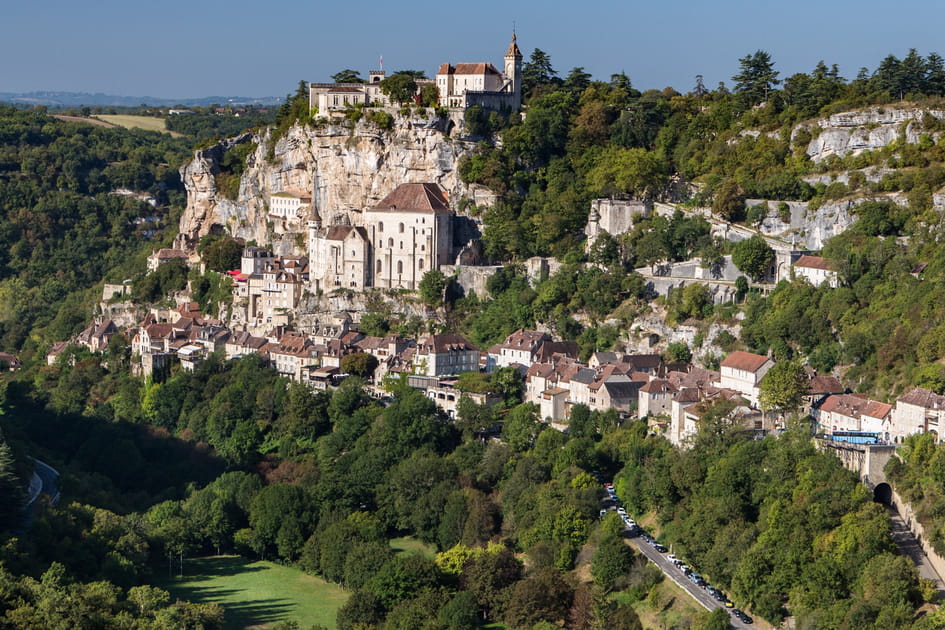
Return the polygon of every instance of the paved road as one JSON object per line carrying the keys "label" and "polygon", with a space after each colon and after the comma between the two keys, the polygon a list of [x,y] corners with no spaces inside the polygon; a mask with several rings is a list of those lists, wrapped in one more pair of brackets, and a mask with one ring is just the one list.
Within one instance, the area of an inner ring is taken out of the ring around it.
{"label": "paved road", "polygon": [[34,471],[29,484],[28,498],[24,513],[24,517],[22,526],[24,530],[30,527],[37,507],[36,500],[43,492],[49,496],[51,505],[56,505],[60,497],[60,492],[58,488],[58,472],[47,464],[33,458],[34,466]]}
{"label": "paved road", "polygon": [[[666,555],[658,552],[640,537],[629,538],[629,543],[652,562],[670,579],[685,591],[702,606],[709,610],[717,608],[725,608],[723,604],[714,599],[704,588],[696,585],[687,578],[681,570],[677,568],[667,559]],[[732,626],[741,630],[748,629],[755,629],[754,625],[746,624],[733,616],[729,615]]]}
{"label": "paved road", "polygon": [[945,583],[929,563],[928,559],[919,542],[896,510],[890,506],[886,506],[890,520],[893,540],[896,544],[901,554],[912,560],[918,571],[919,577],[931,580],[935,583],[940,596],[945,596]]}

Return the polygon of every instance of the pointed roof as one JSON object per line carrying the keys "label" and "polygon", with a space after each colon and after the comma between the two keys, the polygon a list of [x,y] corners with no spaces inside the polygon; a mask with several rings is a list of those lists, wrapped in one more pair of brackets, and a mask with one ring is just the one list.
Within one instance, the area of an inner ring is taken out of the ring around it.
{"label": "pointed roof", "polygon": [[517,45],[517,36],[513,31],[512,39],[509,47],[505,55],[506,57],[511,56],[521,58],[522,56],[521,52]]}
{"label": "pointed roof", "polygon": [[377,211],[392,211],[426,213],[438,214],[450,212],[446,196],[436,183],[406,183],[400,185],[378,203],[372,210]]}

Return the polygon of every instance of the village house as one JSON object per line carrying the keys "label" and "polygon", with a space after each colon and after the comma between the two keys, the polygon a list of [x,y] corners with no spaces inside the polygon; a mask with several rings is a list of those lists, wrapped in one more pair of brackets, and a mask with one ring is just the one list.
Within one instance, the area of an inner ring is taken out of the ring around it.
{"label": "village house", "polygon": [[731,352],[720,364],[720,387],[734,390],[742,394],[753,406],[757,406],[760,393],[759,386],[761,380],[770,368],[774,366],[774,361],[764,356],[742,351]]}
{"label": "village house", "polygon": [[147,265],[149,273],[155,271],[162,265],[173,260],[178,260],[187,265],[190,256],[185,251],[178,249],[168,249],[164,248],[153,252],[147,259]]}
{"label": "village house", "polygon": [[111,319],[103,318],[97,318],[85,329],[76,337],[76,343],[89,349],[89,351],[94,353],[103,352],[107,349],[108,343],[112,336],[118,334],[119,330],[115,324]]}
{"label": "village house", "polygon": [[320,218],[315,214],[309,225],[309,249],[311,265],[310,280],[314,293],[331,291],[342,287],[359,291],[370,285],[368,273],[371,251],[365,228],[346,225],[337,225],[322,229]]}
{"label": "village house", "polygon": [[825,283],[830,287],[835,289],[838,285],[838,275],[825,258],[809,255],[802,255],[792,265],[794,276],[798,278],[805,278],[815,287]]}
{"label": "village house", "polygon": [[941,439],[941,428],[945,423],[945,397],[923,388],[914,388],[912,391],[898,398],[891,414],[889,426],[889,441],[900,442],[910,435],[918,433],[935,432],[937,442]]}
{"label": "village house", "polygon": [[367,83],[309,83],[309,103],[310,109],[316,110],[316,116],[321,118],[329,116],[331,112],[342,111],[357,106],[371,105],[382,106],[391,105],[388,97],[381,92],[380,83],[387,77],[383,71],[370,71]]}
{"label": "village house", "polygon": [[638,392],[638,405],[637,414],[640,419],[654,416],[669,415],[672,408],[672,402],[678,392],[677,388],[671,383],[664,379],[653,379],[642,386]]}
{"label": "village house", "polygon": [[286,190],[271,194],[269,200],[269,213],[270,217],[284,220],[297,219],[303,218],[309,214],[312,201],[312,196],[306,192]]}
{"label": "village house", "polygon": [[224,345],[225,358],[228,360],[238,358],[252,354],[263,354],[269,342],[265,337],[255,337],[248,332],[244,331],[238,331],[232,333],[227,339]]}
{"label": "village house", "polygon": [[469,371],[479,371],[480,353],[478,348],[459,334],[441,334],[428,336],[418,341],[413,359],[413,363],[416,368],[416,373],[428,376],[442,376],[453,375]]}
{"label": "village house", "polygon": [[[272,258],[259,255],[265,251],[252,248],[244,252],[241,273],[233,286],[237,304],[244,310],[244,320],[251,326],[276,325],[285,325],[297,308],[308,281],[309,270],[308,259],[291,257]],[[248,266],[255,270],[247,276],[245,270]]]}
{"label": "village house", "polygon": [[492,346],[487,352],[488,360],[488,371],[517,364],[529,366],[536,362],[539,348],[545,341],[552,341],[551,337],[546,333],[520,329],[507,336],[503,343]]}
{"label": "village house", "polygon": [[275,368],[278,373],[295,381],[302,381],[302,367],[318,366],[318,355],[315,346],[307,336],[298,332],[287,332],[281,336],[276,344],[270,345],[268,354],[271,365]]}
{"label": "village house", "polygon": [[812,415],[817,422],[819,430],[826,433],[845,432],[860,432],[880,434],[882,440],[889,440],[891,405],[852,394],[838,394],[829,396],[818,407],[813,410]]}

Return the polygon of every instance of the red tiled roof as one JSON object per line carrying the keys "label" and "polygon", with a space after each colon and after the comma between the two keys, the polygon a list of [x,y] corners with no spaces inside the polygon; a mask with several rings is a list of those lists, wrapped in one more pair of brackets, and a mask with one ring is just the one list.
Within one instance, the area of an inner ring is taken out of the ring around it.
{"label": "red tiled roof", "polygon": [[450,212],[446,196],[439,186],[433,183],[407,183],[400,185],[377,204],[373,210],[378,211],[389,211],[394,210],[398,211],[432,213],[436,214]]}
{"label": "red tiled roof", "polygon": [[729,354],[721,363],[721,367],[725,367],[737,370],[752,372],[757,372],[766,362],[770,360],[768,357],[751,353],[740,351],[736,351]]}
{"label": "red tiled roof", "polygon": [[498,75],[502,74],[489,62],[480,62],[478,63],[459,63],[452,65],[446,63],[441,65],[436,74],[483,75],[489,74],[494,75]]}
{"label": "red tiled roof", "polygon": [[921,388],[916,388],[899,398],[897,401],[929,409],[945,409],[945,396],[940,395],[927,389]]}
{"label": "red tiled roof", "polygon": [[457,334],[430,335],[419,342],[419,351],[423,353],[443,353],[453,351],[478,351],[477,347],[462,336]]}
{"label": "red tiled roof", "polygon": [[830,395],[820,406],[820,411],[834,413],[857,419],[862,416],[866,416],[883,419],[893,410],[891,405],[847,394]]}
{"label": "red tiled roof", "polygon": [[673,393],[677,392],[677,388],[668,381],[661,379],[654,379],[641,387],[639,391],[647,393],[664,393],[669,392]]}
{"label": "red tiled roof", "polygon": [[802,255],[794,264],[795,267],[800,267],[817,269],[822,270],[832,270],[827,260],[818,256],[806,255]]}

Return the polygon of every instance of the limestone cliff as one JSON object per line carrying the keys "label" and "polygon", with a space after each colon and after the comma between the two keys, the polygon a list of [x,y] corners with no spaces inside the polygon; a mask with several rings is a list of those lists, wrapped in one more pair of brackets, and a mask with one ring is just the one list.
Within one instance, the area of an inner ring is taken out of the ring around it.
{"label": "limestone cliff", "polygon": [[[843,156],[886,147],[902,137],[906,143],[913,144],[918,143],[921,135],[924,131],[922,121],[928,115],[940,120],[945,119],[945,111],[924,109],[912,107],[885,106],[835,114],[811,124],[800,125],[793,130],[792,137],[796,139],[803,128],[814,133],[806,152],[812,161],[817,162],[834,155]],[[931,133],[934,140],[939,133]]]}
{"label": "limestone cliff", "polygon": [[[208,149],[197,151],[193,160],[180,170],[187,193],[187,207],[181,219],[177,247],[192,250],[201,237],[215,231],[273,246],[277,254],[301,254],[306,217],[288,221],[269,215],[269,195],[283,191],[298,191],[312,194],[315,207],[325,223],[344,219],[355,225],[361,224],[361,209],[371,206],[401,183],[436,182],[446,190],[452,199],[467,195],[481,197],[481,191],[468,190],[457,175],[458,158],[472,146],[450,138],[441,131],[436,120],[398,118],[392,130],[382,130],[368,123],[358,123],[353,129],[337,124],[316,127],[294,126],[277,141],[270,155],[271,134],[269,130],[226,140]],[[217,186],[217,177],[225,151],[244,142],[255,142],[258,147],[247,157],[236,200],[226,199]]]}

